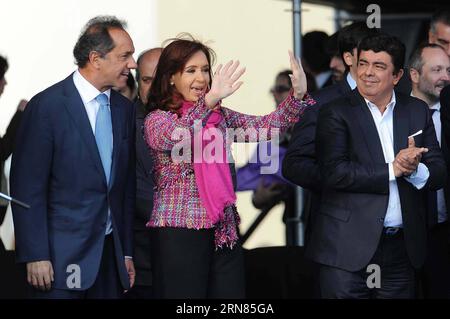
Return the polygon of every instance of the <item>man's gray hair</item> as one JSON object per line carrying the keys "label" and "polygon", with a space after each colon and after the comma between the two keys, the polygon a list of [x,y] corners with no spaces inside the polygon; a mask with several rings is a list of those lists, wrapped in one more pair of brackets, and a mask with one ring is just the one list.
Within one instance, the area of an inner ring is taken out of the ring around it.
{"label": "man's gray hair", "polygon": [[88,21],[84,27],[73,50],[73,52],[77,65],[81,68],[85,66],[89,59],[89,54],[93,51],[98,52],[102,58],[115,47],[114,42],[109,33],[109,29],[120,29],[125,30],[126,26],[126,22],[118,19],[114,16],[97,16]]}

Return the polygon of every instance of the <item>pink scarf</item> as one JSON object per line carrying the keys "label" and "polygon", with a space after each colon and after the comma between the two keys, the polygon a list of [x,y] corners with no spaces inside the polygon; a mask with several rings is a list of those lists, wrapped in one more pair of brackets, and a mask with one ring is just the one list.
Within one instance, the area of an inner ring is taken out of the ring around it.
{"label": "pink scarf", "polygon": [[[203,160],[199,163],[193,163],[194,172],[195,178],[199,193],[200,198],[212,223],[215,224],[223,219],[225,207],[235,204],[236,200],[236,196],[234,190],[225,148],[225,138],[222,151],[223,158],[221,163],[214,162],[210,163],[205,162],[202,153],[200,158]],[[208,144],[213,142],[213,140],[209,141],[203,139],[205,131],[211,128],[217,128],[223,117],[219,110],[213,110],[210,114],[204,127],[197,134],[201,134],[202,152]],[[192,102],[183,101],[181,111],[183,115],[187,113],[190,108],[195,104]],[[197,155],[193,153],[193,158]]]}

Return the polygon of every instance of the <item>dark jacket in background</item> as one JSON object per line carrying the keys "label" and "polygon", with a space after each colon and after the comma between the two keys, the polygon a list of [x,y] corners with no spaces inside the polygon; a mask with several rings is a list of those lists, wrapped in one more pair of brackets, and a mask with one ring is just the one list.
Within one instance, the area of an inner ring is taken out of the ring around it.
{"label": "dark jacket in background", "polygon": [[150,155],[148,147],[143,137],[143,132],[142,128],[147,112],[141,101],[138,98],[134,104],[136,113],[136,211],[134,223],[134,262],[136,270],[136,285],[147,286],[152,286],[151,262],[150,245],[150,237],[149,230],[145,225],[148,221],[153,208],[153,192],[154,184],[152,176],[153,161]]}
{"label": "dark jacket in background", "polygon": [[317,104],[305,111],[300,121],[295,125],[286,155],[283,161],[282,170],[284,177],[297,185],[301,186],[305,190],[304,195],[305,204],[302,218],[305,226],[305,244],[307,245],[313,223],[314,217],[318,210],[320,204],[321,180],[318,162],[315,149],[316,135],[316,128],[319,111],[323,105],[328,103],[351,92],[351,88],[344,77],[344,80],[333,85],[322,89],[311,94]]}

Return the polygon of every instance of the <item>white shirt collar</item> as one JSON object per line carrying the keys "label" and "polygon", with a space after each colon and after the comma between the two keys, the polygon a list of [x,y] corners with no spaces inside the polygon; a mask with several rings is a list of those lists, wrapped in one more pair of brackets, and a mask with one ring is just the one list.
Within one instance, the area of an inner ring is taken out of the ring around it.
{"label": "white shirt collar", "polygon": [[[396,100],[395,91],[393,90],[392,92],[392,96],[390,102],[387,104],[386,109],[387,110],[394,109],[394,108],[396,104]],[[368,107],[375,108],[379,109],[377,108],[379,107],[365,98],[364,99]]]}
{"label": "white shirt collar", "polygon": [[[440,106],[440,101],[437,102],[433,105],[428,107],[431,109],[434,109],[439,112],[440,112],[441,104]],[[415,96],[414,95],[412,90],[410,96],[413,97],[420,99],[421,98],[419,98]]]}
{"label": "white shirt collar", "polygon": [[101,92],[96,88],[87,80],[83,77],[79,71],[80,70],[76,70],[73,75],[73,80],[76,87],[82,99],[84,105],[86,105],[96,98],[99,94],[103,93],[107,95],[108,96],[108,100],[110,99],[111,89],[109,89],[103,92]]}
{"label": "white shirt collar", "polygon": [[353,90],[355,89],[357,85],[356,82],[351,75],[350,71],[349,73],[348,71],[346,79],[348,84],[349,84],[350,88]]}

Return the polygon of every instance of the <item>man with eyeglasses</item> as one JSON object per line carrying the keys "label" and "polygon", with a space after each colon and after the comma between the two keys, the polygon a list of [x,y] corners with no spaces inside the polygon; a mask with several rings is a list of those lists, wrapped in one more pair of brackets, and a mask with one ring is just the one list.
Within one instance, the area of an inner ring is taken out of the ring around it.
{"label": "man with eyeglasses", "polygon": [[289,70],[285,70],[283,71],[278,73],[276,77],[275,84],[270,90],[270,92],[273,96],[277,106],[278,105],[289,95],[289,90],[292,88],[289,76],[292,72]]}

